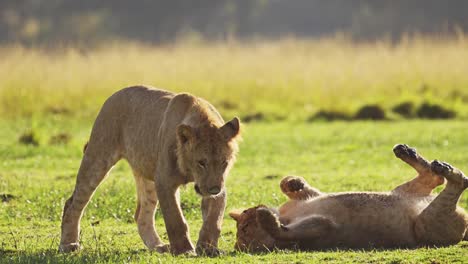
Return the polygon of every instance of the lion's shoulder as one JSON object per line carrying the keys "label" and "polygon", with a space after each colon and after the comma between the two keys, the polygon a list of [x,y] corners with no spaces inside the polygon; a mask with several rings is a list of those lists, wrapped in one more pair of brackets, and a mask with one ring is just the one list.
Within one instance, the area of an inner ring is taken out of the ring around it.
{"label": "lion's shoulder", "polygon": [[182,122],[188,124],[196,126],[200,126],[205,123],[219,127],[219,126],[223,125],[223,120],[221,116],[214,106],[206,100],[202,98],[197,97],[189,93],[178,93],[172,98],[167,111],[172,116],[176,117],[183,113],[184,117]]}
{"label": "lion's shoulder", "polygon": [[189,93],[177,93],[171,100],[171,106],[175,108],[182,108],[193,107],[196,103],[197,105],[198,98]]}

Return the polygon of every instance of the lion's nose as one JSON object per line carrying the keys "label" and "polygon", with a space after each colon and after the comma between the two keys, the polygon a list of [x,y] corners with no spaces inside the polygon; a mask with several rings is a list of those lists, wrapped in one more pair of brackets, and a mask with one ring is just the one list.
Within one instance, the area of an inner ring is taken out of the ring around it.
{"label": "lion's nose", "polygon": [[219,193],[221,191],[220,187],[216,186],[212,187],[207,191],[211,194],[214,195],[215,195]]}

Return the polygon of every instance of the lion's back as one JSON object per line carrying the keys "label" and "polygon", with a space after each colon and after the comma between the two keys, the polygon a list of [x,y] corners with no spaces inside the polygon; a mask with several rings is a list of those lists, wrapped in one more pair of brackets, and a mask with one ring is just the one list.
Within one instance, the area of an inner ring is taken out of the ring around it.
{"label": "lion's back", "polygon": [[112,115],[118,114],[125,114],[133,118],[136,118],[130,114],[138,115],[151,113],[155,114],[158,109],[163,112],[167,105],[167,101],[165,104],[162,99],[169,99],[173,97],[175,93],[147,86],[132,86],[130,87],[124,88],[116,92],[107,99],[103,106],[102,111],[108,112]]}
{"label": "lion's back", "polygon": [[176,93],[145,86],[131,86],[118,91],[108,98],[104,104],[95,122],[90,141],[96,147],[118,149],[120,155],[131,163],[133,168],[139,168],[143,171],[153,170],[161,148],[172,148],[175,143],[176,129],[179,124],[184,123],[196,127],[208,122],[218,126],[222,125],[222,119],[215,109],[208,103],[203,100],[188,93]]}
{"label": "lion's back", "polygon": [[150,161],[146,160],[155,154],[157,134],[160,126],[162,122],[163,116],[169,102],[174,95],[174,93],[150,87],[142,86],[132,86],[117,91],[106,100],[99,113],[94,124],[89,143],[88,145],[94,149],[98,149],[102,148],[111,149],[118,152],[120,156],[144,165]]}
{"label": "lion's back", "polygon": [[152,134],[159,129],[164,113],[169,101],[175,95],[167,91],[145,86],[132,86],[120,90],[116,92],[107,99],[101,109],[96,119],[93,130],[100,130],[100,133],[104,133],[108,135],[118,133],[120,138],[124,140],[131,140],[136,137],[141,138],[146,136],[146,134]]}

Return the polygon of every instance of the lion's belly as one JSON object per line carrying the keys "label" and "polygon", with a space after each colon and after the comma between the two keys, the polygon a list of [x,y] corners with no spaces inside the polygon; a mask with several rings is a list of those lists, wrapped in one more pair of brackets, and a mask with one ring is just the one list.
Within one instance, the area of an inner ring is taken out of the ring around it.
{"label": "lion's belly", "polygon": [[310,241],[312,247],[349,247],[362,248],[371,246],[378,247],[409,247],[414,246],[416,242],[413,231],[414,221],[419,214],[427,205],[427,201],[422,201],[415,199],[391,195],[384,193],[344,193],[342,194],[333,194],[306,201],[295,201],[285,205],[282,209],[281,220],[290,223],[294,222],[313,215],[322,215],[330,218],[338,225],[338,229],[331,233],[326,238],[316,242]]}

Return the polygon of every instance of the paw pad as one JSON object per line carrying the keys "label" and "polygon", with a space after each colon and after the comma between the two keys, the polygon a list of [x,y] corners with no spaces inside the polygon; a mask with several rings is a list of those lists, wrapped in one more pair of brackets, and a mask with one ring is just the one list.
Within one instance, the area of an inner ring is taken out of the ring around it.
{"label": "paw pad", "polygon": [[437,160],[434,160],[431,164],[431,168],[433,172],[438,173],[436,174],[446,175],[453,171],[453,167],[449,164],[445,162],[441,162]]}
{"label": "paw pad", "polygon": [[305,185],[305,183],[303,179],[299,177],[290,176],[284,179],[283,179],[280,185],[282,191],[286,193],[297,192],[303,189]]}
{"label": "paw pad", "polygon": [[405,144],[397,144],[393,149],[394,154],[398,157],[403,157],[407,156],[408,157],[415,158],[417,157],[417,153],[416,149],[412,148]]}
{"label": "paw pad", "polygon": [[297,178],[288,181],[288,189],[293,192],[295,192],[303,189],[304,187],[304,183],[301,179]]}

